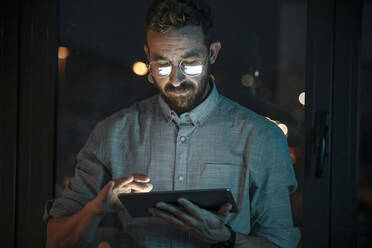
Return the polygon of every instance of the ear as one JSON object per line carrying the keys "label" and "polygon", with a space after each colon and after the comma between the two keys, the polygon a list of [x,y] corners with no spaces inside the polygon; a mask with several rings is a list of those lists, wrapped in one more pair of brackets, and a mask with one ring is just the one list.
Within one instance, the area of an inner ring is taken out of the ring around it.
{"label": "ear", "polygon": [[147,45],[144,45],[144,51],[146,55],[148,61],[150,61],[149,49]]}
{"label": "ear", "polygon": [[209,52],[210,60],[210,64],[214,64],[216,60],[218,55],[221,48],[221,42],[217,41],[215,42],[214,42],[210,45]]}

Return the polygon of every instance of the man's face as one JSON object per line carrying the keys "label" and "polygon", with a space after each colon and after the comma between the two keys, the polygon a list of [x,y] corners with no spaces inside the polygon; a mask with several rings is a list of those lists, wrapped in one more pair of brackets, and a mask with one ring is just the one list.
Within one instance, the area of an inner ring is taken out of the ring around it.
{"label": "man's face", "polygon": [[[172,109],[178,113],[188,112],[198,105],[205,97],[209,90],[209,64],[214,62],[219,50],[220,44],[213,43],[209,48],[205,44],[203,31],[200,26],[187,26],[182,28],[172,30],[166,33],[158,32],[152,29],[148,29],[147,34],[147,40],[148,46],[145,46],[145,51],[148,58],[149,62],[158,63],[162,64],[168,62],[173,66],[169,76],[165,77],[158,77],[153,74],[154,82],[164,99]],[[192,77],[184,74],[179,66],[181,61],[188,63],[192,63],[195,61],[203,61],[204,65],[203,69],[200,75]]]}

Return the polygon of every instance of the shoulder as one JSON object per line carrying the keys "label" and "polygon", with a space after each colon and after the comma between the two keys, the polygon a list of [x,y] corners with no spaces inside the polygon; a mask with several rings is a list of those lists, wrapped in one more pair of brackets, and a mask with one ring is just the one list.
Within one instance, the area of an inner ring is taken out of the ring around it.
{"label": "shoulder", "polygon": [[131,107],[124,108],[116,112],[104,119],[98,122],[95,128],[95,132],[107,133],[106,134],[115,132],[115,130],[120,130],[141,121],[139,119],[151,117],[157,111],[158,105],[158,95],[156,95],[137,102],[130,106]]}
{"label": "shoulder", "polygon": [[283,136],[283,133],[279,127],[274,123],[267,118],[261,115],[256,113],[250,109],[246,107],[241,105],[233,100],[226,97],[220,94],[220,102],[217,108],[216,116],[220,116],[229,122],[230,122],[231,126],[238,128],[248,127],[254,134],[262,136]]}

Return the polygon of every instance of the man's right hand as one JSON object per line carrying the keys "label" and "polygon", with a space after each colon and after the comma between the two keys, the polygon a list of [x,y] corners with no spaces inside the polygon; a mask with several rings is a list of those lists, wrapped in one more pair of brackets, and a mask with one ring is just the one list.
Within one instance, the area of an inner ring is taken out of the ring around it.
{"label": "man's right hand", "polygon": [[134,174],[131,176],[113,180],[106,184],[94,199],[86,204],[84,208],[73,215],[69,216],[54,217],[48,221],[47,242],[46,247],[51,247],[55,248],[60,247],[76,247],[81,242],[91,242],[94,238],[100,222],[105,214],[117,212],[123,209],[123,206],[118,198],[118,194],[125,193],[148,192],[152,190],[153,186],[150,182],[150,178],[144,175],[138,174]]}
{"label": "man's right hand", "polygon": [[150,178],[145,175],[139,174],[133,174],[132,176],[124,177],[119,179],[115,179],[106,184],[96,197],[96,198],[89,202],[88,202],[86,207],[90,209],[94,214],[101,215],[117,212],[124,208],[123,204],[119,201],[118,195],[124,193],[130,193],[149,192],[153,189],[153,185],[150,182]]}

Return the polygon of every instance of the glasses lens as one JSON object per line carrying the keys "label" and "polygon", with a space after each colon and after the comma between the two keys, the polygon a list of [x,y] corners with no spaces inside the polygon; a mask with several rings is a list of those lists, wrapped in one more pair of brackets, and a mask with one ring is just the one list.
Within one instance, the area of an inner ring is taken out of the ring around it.
{"label": "glasses lens", "polygon": [[154,76],[159,77],[166,77],[170,75],[172,68],[171,64],[168,62],[163,63],[157,62],[153,62],[155,63],[150,63],[150,69]]}
{"label": "glasses lens", "polygon": [[181,68],[184,73],[185,74],[189,76],[197,76],[201,74],[203,70],[203,65],[201,61],[197,61],[189,62],[183,61],[181,64]]}
{"label": "glasses lens", "polygon": [[[193,77],[198,76],[202,73],[204,65],[202,61],[190,61],[192,62],[186,61],[182,61],[180,64],[180,68],[185,75]],[[167,77],[171,74],[172,68],[172,64],[169,62],[151,62],[149,66],[149,68],[151,72],[155,77],[162,78]]]}
{"label": "glasses lens", "polygon": [[160,66],[158,69],[159,76],[166,76],[170,75],[172,67],[171,66],[171,65],[167,66]]}

